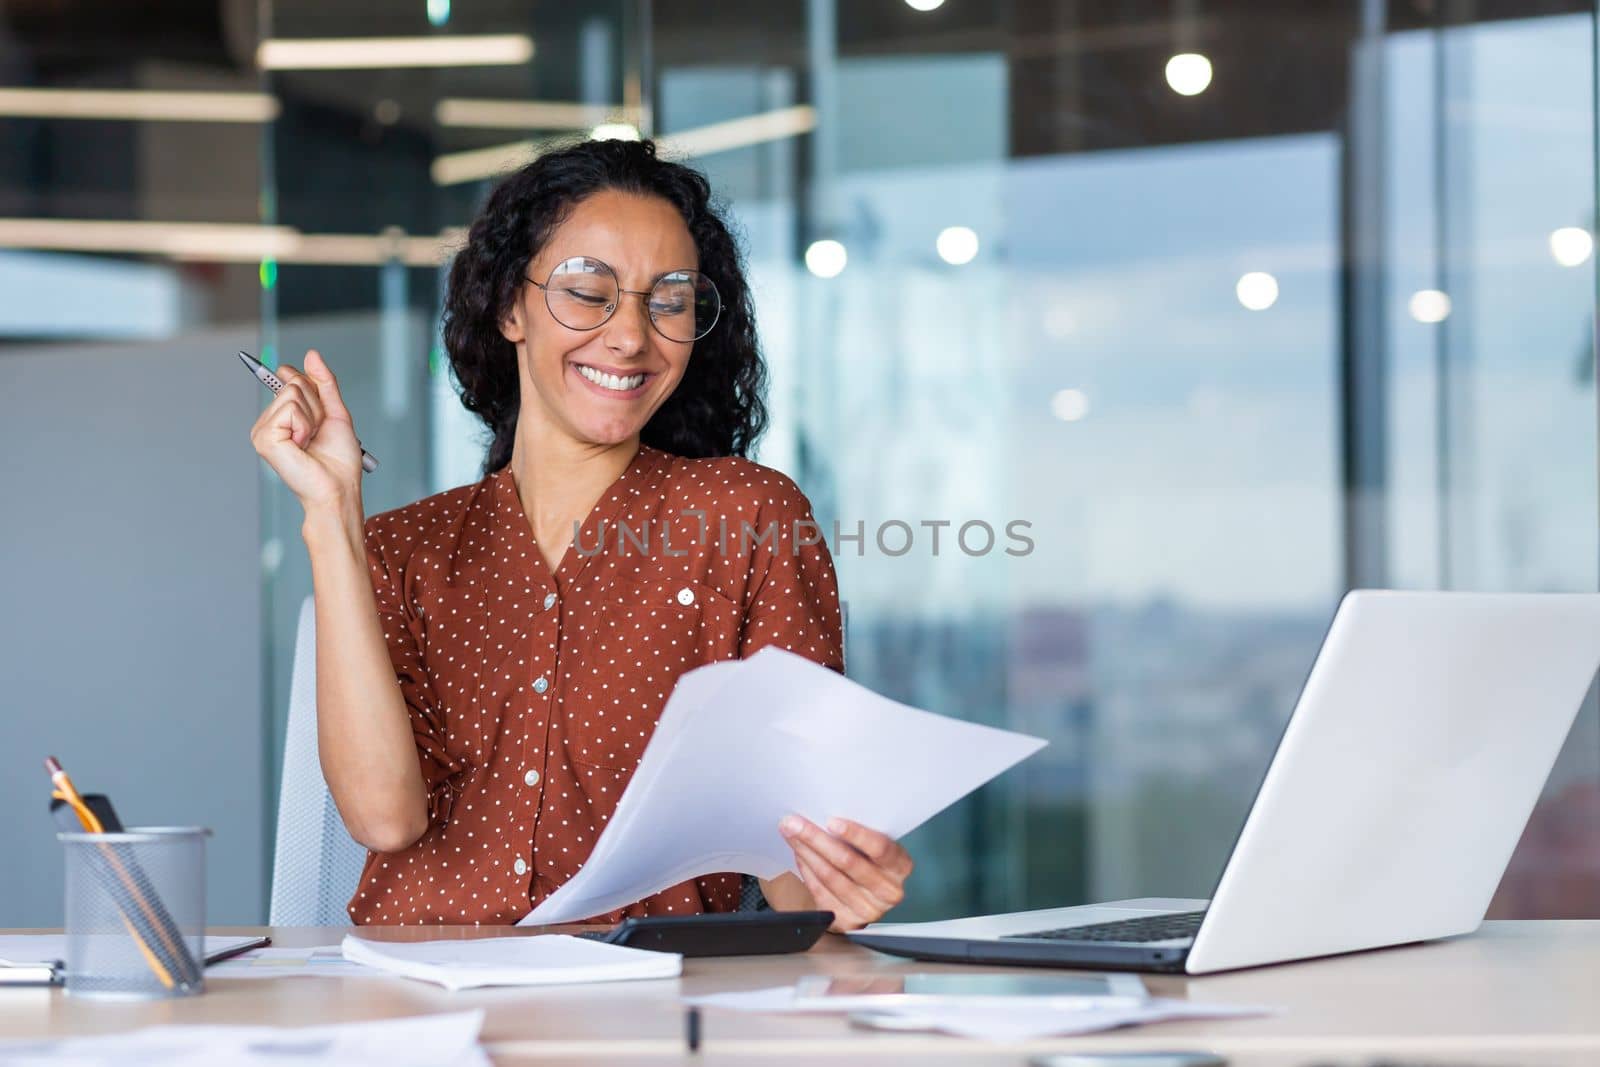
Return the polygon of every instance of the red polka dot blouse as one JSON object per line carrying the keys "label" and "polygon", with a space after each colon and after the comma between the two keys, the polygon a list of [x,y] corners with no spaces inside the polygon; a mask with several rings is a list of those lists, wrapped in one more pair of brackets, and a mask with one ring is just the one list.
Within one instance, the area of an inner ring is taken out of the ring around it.
{"label": "red polka dot blouse", "polygon": [[[553,573],[538,550],[509,466],[481,480],[367,519],[364,541],[384,635],[410,717],[429,798],[430,829],[401,853],[370,853],[348,912],[360,924],[514,923],[579,870],[618,803],[679,675],[695,667],[777,645],[834,669],[842,668],[841,619],[833,565],[807,500],[790,478],[744,458],[688,460],[644,446],[587,517]],[[721,873],[679,884],[602,920],[633,915],[733,910],[738,904],[741,876]]]}

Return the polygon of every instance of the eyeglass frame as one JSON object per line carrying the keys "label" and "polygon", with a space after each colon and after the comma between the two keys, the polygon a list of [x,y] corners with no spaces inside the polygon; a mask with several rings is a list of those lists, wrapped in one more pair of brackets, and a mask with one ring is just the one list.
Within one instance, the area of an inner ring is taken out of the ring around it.
{"label": "eyeglass frame", "polygon": [[[653,279],[651,288],[646,290],[632,290],[624,288],[616,271],[609,263],[587,255],[567,256],[551,270],[546,282],[540,283],[525,272],[523,276],[525,281],[539,289],[544,295],[547,309],[556,322],[564,328],[580,332],[588,332],[602,328],[610,321],[620,306],[620,297],[626,294],[639,295],[645,302],[646,316],[652,328],[665,339],[676,344],[694,344],[708,336],[720,320],[723,304],[720,291],[711,277],[697,268],[673,268],[663,272]],[[617,285],[618,299],[600,322],[591,327],[572,327],[557,317],[549,304],[549,282],[560,267],[575,259],[588,260],[605,267]],[[705,279],[717,296],[717,312],[705,331],[687,342],[668,336],[650,314],[648,298],[658,284],[670,274],[691,271]]]}

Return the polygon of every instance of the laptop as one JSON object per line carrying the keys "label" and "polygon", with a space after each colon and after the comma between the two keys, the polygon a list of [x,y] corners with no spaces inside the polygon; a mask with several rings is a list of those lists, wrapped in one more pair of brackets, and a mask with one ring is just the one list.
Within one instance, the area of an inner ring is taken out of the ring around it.
{"label": "laptop", "polygon": [[1201,974],[1461,935],[1477,929],[1600,663],[1600,594],[1489,594],[1454,592],[1353,591],[1343,598],[1211,899],[1150,898],[936,922],[873,924],[848,936],[875,950],[919,959]]}

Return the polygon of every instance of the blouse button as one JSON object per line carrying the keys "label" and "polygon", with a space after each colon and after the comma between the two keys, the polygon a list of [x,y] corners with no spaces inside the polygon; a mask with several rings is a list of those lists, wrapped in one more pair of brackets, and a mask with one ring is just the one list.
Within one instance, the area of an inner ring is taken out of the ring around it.
{"label": "blouse button", "polygon": [[526,772],[524,780],[526,785],[531,787],[537,785],[540,778],[539,772],[531,769]]}
{"label": "blouse button", "polygon": [[688,587],[684,587],[677,592],[677,600],[681,605],[688,606],[694,604],[695,596],[693,590]]}
{"label": "blouse button", "polygon": [[557,599],[555,593],[547,593],[543,601],[543,607],[547,610],[551,608],[555,603]]}
{"label": "blouse button", "polygon": [[527,864],[523,858],[518,857],[513,866],[514,872],[519,876],[525,875],[528,869]]}
{"label": "blouse button", "polygon": [[533,684],[533,688],[536,693],[541,694],[545,693],[550,685],[546,677],[540,676]]}

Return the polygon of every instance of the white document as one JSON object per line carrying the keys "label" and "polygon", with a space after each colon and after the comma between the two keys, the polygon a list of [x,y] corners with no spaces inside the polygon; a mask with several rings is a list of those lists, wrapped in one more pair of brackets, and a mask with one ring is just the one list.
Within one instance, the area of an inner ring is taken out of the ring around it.
{"label": "white document", "polygon": [[[65,934],[0,934],[0,960],[21,964],[35,963],[52,960],[65,961],[67,952],[67,938]],[[229,936],[207,935],[204,939],[204,952],[209,956],[247,942],[256,940],[256,936]],[[122,933],[90,936],[126,939]]]}
{"label": "white document", "polygon": [[1221,1018],[1268,1014],[1271,1008],[1194,1003],[1185,1000],[1115,996],[1057,997],[921,997],[913,998],[883,997],[797,998],[795,987],[777,987],[688,998],[686,1003],[704,1007],[773,1014],[844,1014],[884,1021],[887,1029],[935,1030],[984,1040],[1011,1041],[1090,1032],[1180,1018]]}
{"label": "white document", "polygon": [[480,939],[455,939],[414,942],[379,942],[350,936],[341,945],[345,959],[405,977],[436,983],[453,991],[484,986],[522,986],[670,978],[681,975],[683,957],[674,953],[646,951],[565,935],[543,935]]}
{"label": "white document", "polygon": [[477,1042],[485,1014],[481,1011],[430,1015],[382,1021],[294,1028],[258,1026],[163,1026],[101,1036],[31,1041],[0,1041],[0,1063],[8,1067],[145,1067],[337,1067],[490,1067],[490,1061]]}
{"label": "white document", "polygon": [[266,947],[252,950],[208,967],[206,973],[208,979],[255,979],[293,977],[333,977],[380,978],[389,977],[386,973],[345,959],[340,945],[297,948]]}
{"label": "white document", "polygon": [[523,926],[580,921],[631,904],[678,882],[712,873],[735,872],[771,879],[793,868],[793,854],[777,828],[782,816],[795,812],[822,826],[830,817],[845,817],[897,838],[1046,745],[1040,739],[929,713],[892,701],[802,657],[769,646],[747,660],[716,662],[680,677],[636,771],[588,859],[577,873],[518,923]]}

